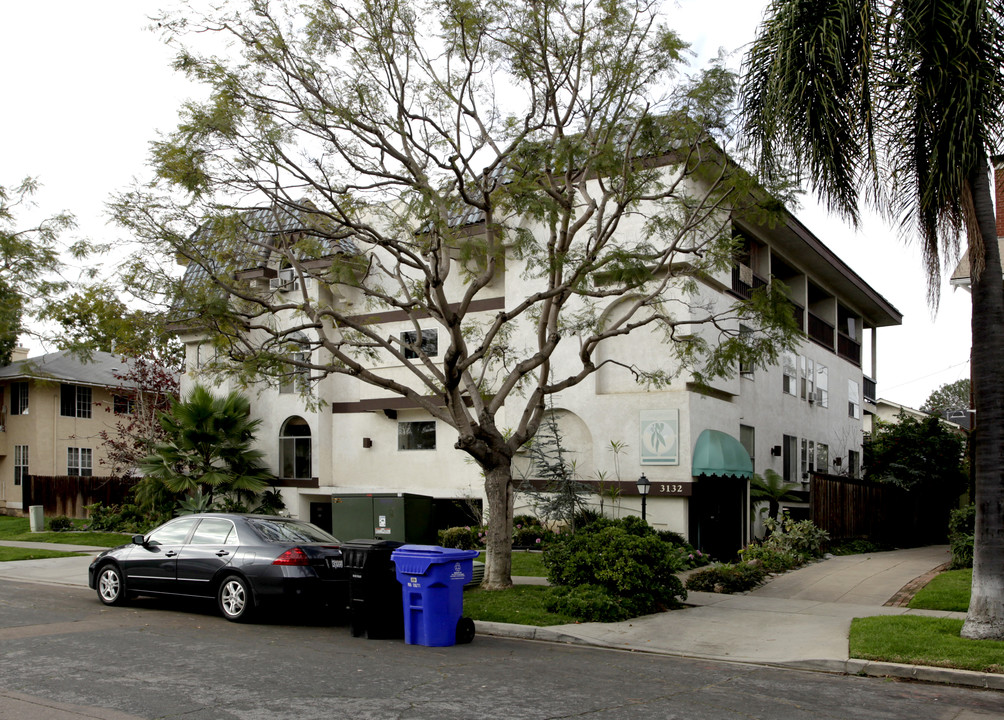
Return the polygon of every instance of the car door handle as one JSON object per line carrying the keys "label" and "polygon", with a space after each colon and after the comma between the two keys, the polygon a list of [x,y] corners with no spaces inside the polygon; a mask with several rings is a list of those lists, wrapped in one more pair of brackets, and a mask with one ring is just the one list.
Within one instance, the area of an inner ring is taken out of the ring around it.
{"label": "car door handle", "polygon": [[165,553],[165,557],[171,558],[176,556],[179,554],[175,551],[168,551]]}
{"label": "car door handle", "polygon": [[230,554],[229,551],[223,550],[219,550],[221,551],[215,552],[216,556],[221,557],[225,556]]}

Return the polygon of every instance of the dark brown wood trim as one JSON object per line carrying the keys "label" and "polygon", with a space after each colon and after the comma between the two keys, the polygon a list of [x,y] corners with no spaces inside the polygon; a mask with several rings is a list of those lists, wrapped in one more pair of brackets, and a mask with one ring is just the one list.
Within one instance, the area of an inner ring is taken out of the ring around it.
{"label": "dark brown wood trim", "polygon": [[[420,405],[408,398],[399,396],[392,397],[368,399],[355,402],[340,402],[332,403],[332,414],[342,414],[368,412],[380,412],[386,410],[420,409]],[[440,396],[426,396],[426,400],[439,407],[446,405],[445,399]],[[465,403],[469,408],[472,404],[470,398],[464,398]]]}
{"label": "dark brown wood trim", "polygon": [[307,488],[319,488],[319,479],[315,477],[308,479],[283,479],[277,478],[273,480],[271,484],[276,487]]}
{"label": "dark brown wood trim", "polygon": [[[410,313],[403,310],[388,310],[390,311],[346,317],[347,321],[355,324],[366,325],[405,321],[410,319],[430,317],[427,312],[417,312]],[[471,312],[483,312],[495,310],[501,310],[505,308],[505,296],[475,300],[471,302],[469,308]],[[460,306],[457,302],[449,305],[451,310],[455,310]]]}

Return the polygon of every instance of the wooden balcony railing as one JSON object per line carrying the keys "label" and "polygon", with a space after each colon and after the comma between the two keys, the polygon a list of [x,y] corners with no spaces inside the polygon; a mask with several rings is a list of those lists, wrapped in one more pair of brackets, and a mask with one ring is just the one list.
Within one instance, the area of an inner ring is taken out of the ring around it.
{"label": "wooden balcony railing", "polygon": [[755,274],[748,268],[744,268],[739,265],[735,265],[732,269],[732,291],[736,294],[745,299],[751,299],[753,290],[764,287],[768,284],[767,280]]}
{"label": "wooden balcony railing", "polygon": [[866,376],[863,376],[863,393],[864,401],[870,403],[875,403],[877,395],[876,394],[876,381]]}
{"label": "wooden balcony railing", "polygon": [[811,339],[832,351],[834,347],[834,339],[835,327],[821,318],[810,312],[808,314],[808,335]]}
{"label": "wooden balcony railing", "polygon": [[837,333],[837,354],[842,357],[860,366],[861,358],[861,344],[849,337],[841,333]]}

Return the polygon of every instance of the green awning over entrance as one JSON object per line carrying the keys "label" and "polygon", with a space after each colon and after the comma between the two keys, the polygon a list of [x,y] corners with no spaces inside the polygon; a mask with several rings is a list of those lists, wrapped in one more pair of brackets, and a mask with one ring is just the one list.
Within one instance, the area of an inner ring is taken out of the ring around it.
{"label": "green awning over entrance", "polygon": [[692,475],[696,477],[701,475],[716,476],[729,476],[746,479],[751,479],[753,472],[751,457],[739,441],[727,433],[709,429],[702,432],[698,438],[693,452]]}

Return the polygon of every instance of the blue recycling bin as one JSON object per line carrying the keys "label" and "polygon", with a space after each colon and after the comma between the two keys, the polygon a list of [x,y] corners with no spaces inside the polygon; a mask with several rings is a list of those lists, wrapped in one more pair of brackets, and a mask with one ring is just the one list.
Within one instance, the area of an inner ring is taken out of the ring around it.
{"label": "blue recycling bin", "polygon": [[[478,551],[451,549],[438,546],[407,544],[392,551],[391,558],[395,564],[397,578],[402,585],[405,643],[434,647],[451,646],[458,642],[458,627],[462,618],[464,585],[471,580],[473,559],[478,555]],[[469,619],[460,632],[460,642],[469,642],[473,635],[470,629],[473,625]]]}

